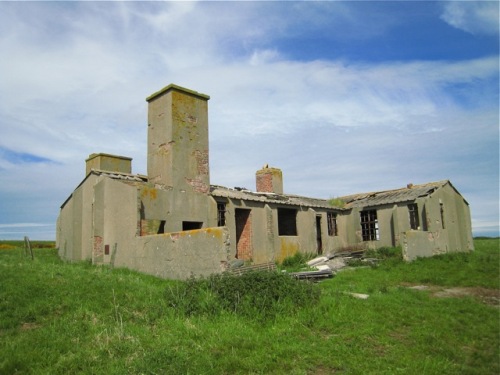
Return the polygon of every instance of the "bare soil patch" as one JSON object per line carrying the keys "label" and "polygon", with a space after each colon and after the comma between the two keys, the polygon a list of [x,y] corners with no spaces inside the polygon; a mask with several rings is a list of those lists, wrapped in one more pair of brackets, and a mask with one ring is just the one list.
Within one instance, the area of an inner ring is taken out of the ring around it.
{"label": "bare soil patch", "polygon": [[27,331],[39,328],[40,326],[39,324],[31,322],[26,322],[22,324],[20,328],[22,332],[23,331]]}
{"label": "bare soil patch", "polygon": [[441,298],[458,298],[470,296],[475,298],[488,305],[496,306],[500,308],[500,289],[493,289],[478,287],[446,287],[431,285],[416,285],[406,284],[404,286],[414,290],[428,291],[432,297]]}

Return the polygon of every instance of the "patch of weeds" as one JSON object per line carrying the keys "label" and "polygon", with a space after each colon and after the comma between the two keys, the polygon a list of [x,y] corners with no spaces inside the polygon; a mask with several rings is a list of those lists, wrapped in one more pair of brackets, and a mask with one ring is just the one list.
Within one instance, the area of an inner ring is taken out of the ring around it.
{"label": "patch of weeds", "polygon": [[336,198],[331,198],[328,202],[332,207],[343,208],[345,205],[345,201],[338,197],[334,197]]}
{"label": "patch of weeds", "polygon": [[365,251],[365,257],[369,258],[388,259],[392,259],[403,260],[402,253],[402,248],[400,247],[381,247],[376,249],[372,249]]}
{"label": "patch of weeds", "polygon": [[169,287],[165,293],[169,306],[185,316],[200,315],[217,315],[223,313],[230,313],[261,321],[269,319],[281,314],[287,314],[291,315],[299,308],[313,305],[319,301],[321,292],[318,286],[314,284],[293,279],[288,275],[275,272],[266,272],[261,271],[246,273],[242,275],[235,275],[227,273],[212,275],[206,278],[192,278],[184,282],[180,282],[174,287]]}
{"label": "patch of weeds", "polygon": [[308,267],[307,262],[315,257],[315,254],[309,253],[304,253],[298,252],[292,256],[286,257],[282,262],[280,266],[281,269],[285,269],[292,272],[301,270]]}

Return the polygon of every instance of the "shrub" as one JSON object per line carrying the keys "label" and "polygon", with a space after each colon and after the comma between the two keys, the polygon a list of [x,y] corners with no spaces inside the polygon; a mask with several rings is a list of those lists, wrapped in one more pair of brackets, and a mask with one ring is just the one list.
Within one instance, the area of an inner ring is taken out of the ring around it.
{"label": "shrub", "polygon": [[311,283],[297,280],[292,278],[288,275],[275,272],[256,271],[246,273],[242,275],[235,275],[228,273],[211,275],[207,278],[190,279],[166,290],[166,296],[169,306],[173,308],[179,313],[185,315],[210,315],[219,314],[223,312],[232,313],[252,319],[265,320],[280,314],[293,314],[299,308],[313,305],[319,301],[320,295],[320,290],[318,286]]}

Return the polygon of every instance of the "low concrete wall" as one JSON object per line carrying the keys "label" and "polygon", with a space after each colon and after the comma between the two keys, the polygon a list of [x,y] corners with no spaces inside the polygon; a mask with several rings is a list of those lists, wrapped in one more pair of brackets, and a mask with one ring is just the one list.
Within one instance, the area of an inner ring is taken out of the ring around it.
{"label": "low concrete wall", "polygon": [[[135,253],[119,257],[117,256],[115,266],[131,268],[132,269],[159,277],[173,279],[186,279],[192,276],[205,276],[223,271],[229,260],[230,242],[227,227],[216,227],[182,232],[136,237]],[[121,251],[118,247],[117,254]]]}
{"label": "low concrete wall", "polygon": [[403,255],[403,259],[407,261],[412,261],[419,257],[429,257],[447,252],[446,244],[443,242],[439,233],[411,230],[402,233],[403,237],[403,244],[402,249]]}

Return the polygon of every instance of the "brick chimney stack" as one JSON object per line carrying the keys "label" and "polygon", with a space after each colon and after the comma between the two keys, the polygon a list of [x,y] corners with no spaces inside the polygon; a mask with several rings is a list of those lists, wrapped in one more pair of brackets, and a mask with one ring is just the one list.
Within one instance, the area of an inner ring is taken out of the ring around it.
{"label": "brick chimney stack", "polygon": [[283,194],[283,178],[281,169],[270,167],[266,164],[264,167],[256,172],[256,188],[257,192],[263,192],[279,194]]}

